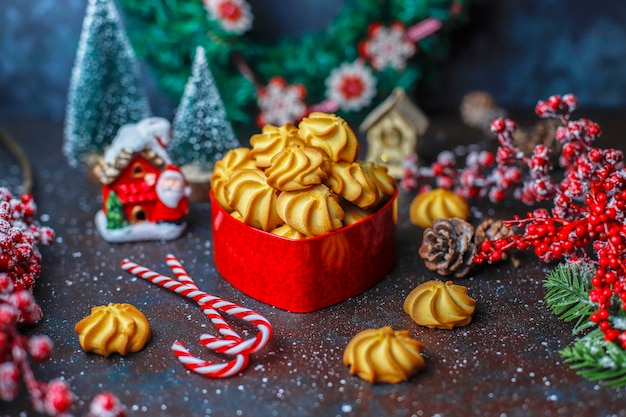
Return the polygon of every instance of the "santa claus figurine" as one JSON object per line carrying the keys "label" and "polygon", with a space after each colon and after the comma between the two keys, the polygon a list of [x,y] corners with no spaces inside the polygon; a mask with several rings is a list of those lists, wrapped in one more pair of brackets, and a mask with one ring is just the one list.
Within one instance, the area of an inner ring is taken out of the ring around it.
{"label": "santa claus figurine", "polygon": [[172,165],[167,165],[165,170],[161,172],[157,180],[155,188],[158,200],[155,205],[152,217],[155,221],[164,222],[179,223],[183,221],[189,210],[188,197],[190,190],[183,175],[179,167]]}

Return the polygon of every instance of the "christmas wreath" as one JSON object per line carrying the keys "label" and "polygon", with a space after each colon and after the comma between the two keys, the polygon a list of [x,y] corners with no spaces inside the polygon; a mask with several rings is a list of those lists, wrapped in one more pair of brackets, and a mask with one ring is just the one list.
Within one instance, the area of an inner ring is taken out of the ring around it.
{"label": "christmas wreath", "polygon": [[247,32],[252,28],[253,8],[244,0],[190,0],[183,2],[167,0],[119,0],[125,14],[128,33],[137,55],[150,63],[162,88],[176,98],[180,97],[189,74],[190,65],[196,46],[204,46],[212,72],[225,100],[226,109],[232,121],[247,122],[257,105],[260,110],[257,122],[279,124],[296,121],[312,110],[336,111],[348,117],[368,108],[388,95],[397,86],[411,92],[427,71],[446,57],[449,44],[447,36],[450,27],[464,20],[466,0],[347,0],[341,11],[325,31],[304,35],[296,39],[261,40]]}

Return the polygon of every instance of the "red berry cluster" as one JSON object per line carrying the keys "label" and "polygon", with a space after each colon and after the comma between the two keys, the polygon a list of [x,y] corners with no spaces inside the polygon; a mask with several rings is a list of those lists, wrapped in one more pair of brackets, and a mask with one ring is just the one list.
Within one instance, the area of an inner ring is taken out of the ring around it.
{"label": "red berry cluster", "polygon": [[405,172],[401,183],[404,189],[413,189],[422,184],[422,189],[430,188],[430,183],[442,188],[453,189],[457,194],[466,198],[481,198],[488,197],[493,203],[501,202],[507,195],[520,187],[523,179],[523,175],[518,163],[519,159],[524,159],[522,152],[514,146],[512,132],[518,127],[513,120],[496,119],[493,123],[498,126],[500,146],[495,154],[487,150],[473,151],[467,154],[464,168],[458,168],[455,155],[449,151],[444,151],[439,154],[435,162],[429,167],[417,168],[415,155],[409,156],[405,162]]}
{"label": "red berry cluster", "polygon": [[[41,269],[41,255],[37,247],[37,243],[48,244],[54,239],[54,232],[49,227],[42,227],[35,221],[36,207],[33,197],[29,194],[15,199],[7,189],[0,187],[0,400],[11,401],[18,395],[22,378],[30,395],[32,405],[37,412],[55,416],[65,415],[73,405],[74,396],[67,382],[61,379],[56,379],[47,383],[39,381],[34,376],[29,364],[29,357],[38,362],[44,362],[52,356],[53,344],[49,336],[37,335],[29,338],[19,333],[18,328],[25,325],[35,325],[42,317],[42,312],[33,295],[32,291]],[[125,413],[115,397],[115,401],[104,402],[99,398],[99,406],[91,405],[101,412],[91,412],[92,417],[107,416],[122,417]]]}
{"label": "red berry cluster", "polygon": [[15,197],[5,188],[0,188],[0,276],[5,275],[9,277],[16,290],[33,288],[41,269],[41,255],[37,247],[37,243],[48,244],[55,238],[52,229],[45,227],[40,227],[34,218],[36,211],[36,205],[32,195],[25,195],[20,198]]}
{"label": "red berry cluster", "polygon": [[[553,96],[546,101],[537,103],[536,112],[539,116],[559,118],[564,124],[556,131],[556,137],[563,145],[560,164],[564,171],[564,178],[558,184],[550,178],[549,153],[543,145],[538,145],[529,161],[531,181],[525,183],[520,196],[523,202],[544,201],[549,197],[553,198],[553,209],[537,209],[523,219],[519,217],[506,221],[507,225],[516,227],[522,231],[515,235],[483,243],[474,259],[478,263],[498,261],[504,252],[513,249],[525,250],[532,248],[537,257],[544,261],[564,258],[569,260],[584,259],[597,265],[596,273],[591,282],[590,301],[597,306],[597,311],[589,317],[603,332],[607,341],[618,343],[626,349],[626,223],[626,172],[624,168],[622,151],[612,149],[603,150],[592,146],[593,142],[601,133],[600,126],[586,119],[570,122],[570,114],[576,107],[576,98],[571,95]],[[506,134],[506,129],[500,130],[500,122],[494,121],[494,131],[500,135]],[[587,251],[591,246],[595,259]]]}

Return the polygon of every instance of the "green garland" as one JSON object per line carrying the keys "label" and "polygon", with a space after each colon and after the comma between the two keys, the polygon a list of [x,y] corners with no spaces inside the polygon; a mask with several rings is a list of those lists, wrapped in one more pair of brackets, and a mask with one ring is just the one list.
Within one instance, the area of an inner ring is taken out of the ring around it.
{"label": "green garland", "polygon": [[[576,321],[572,334],[578,334],[596,325],[589,321],[590,314],[595,310],[595,306],[589,301],[590,282],[595,273],[594,268],[588,264],[562,263],[547,274],[544,286],[547,290],[545,297],[546,302],[550,310],[565,321]],[[626,350],[613,343],[609,343],[604,340],[604,334],[596,327],[575,342],[573,346],[566,348],[560,352],[566,362],[582,376],[592,381],[600,381],[605,385],[617,388],[626,386]],[[626,322],[626,316],[623,309],[618,306],[615,310],[615,317],[619,320]]]}
{"label": "green garland", "polygon": [[[438,18],[444,25],[437,33],[419,41],[419,50],[410,60],[404,70],[398,71],[389,68],[377,73],[377,95],[372,103],[381,102],[397,85],[411,92],[427,68],[432,68],[446,58],[449,44],[447,36],[451,25],[465,19],[465,0],[348,0],[339,14],[325,31],[304,35],[296,39],[282,39],[276,42],[261,41],[249,35],[235,35],[225,32],[218,21],[209,18],[201,0],[120,0],[126,19],[128,33],[138,56],[147,60],[156,74],[160,87],[175,98],[179,98],[189,74],[193,53],[198,45],[204,47],[213,74],[225,100],[226,109],[232,121],[247,122],[255,115],[256,93],[255,85],[242,75],[231,60],[231,53],[239,53],[263,82],[267,83],[272,76],[280,76],[290,84],[301,84],[307,88],[307,103],[321,103],[324,99],[324,81],[328,74],[344,62],[350,62],[358,57],[358,44],[367,37],[369,25],[376,22],[387,24],[398,21],[409,27],[427,18]],[[457,6],[455,13],[450,12],[453,5]]]}

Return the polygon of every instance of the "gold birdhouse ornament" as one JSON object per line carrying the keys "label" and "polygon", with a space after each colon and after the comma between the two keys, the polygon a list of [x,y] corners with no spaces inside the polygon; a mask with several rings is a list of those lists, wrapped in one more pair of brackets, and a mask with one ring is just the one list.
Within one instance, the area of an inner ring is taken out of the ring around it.
{"label": "gold birdhouse ornament", "polygon": [[418,141],[428,128],[429,121],[426,115],[412,102],[403,89],[399,87],[393,90],[392,94],[369,113],[358,128],[366,134],[368,149],[365,159],[386,166],[390,175],[397,179],[402,178],[404,173],[403,163],[407,156],[417,152]]}

